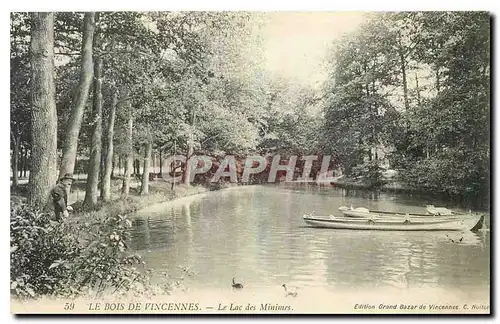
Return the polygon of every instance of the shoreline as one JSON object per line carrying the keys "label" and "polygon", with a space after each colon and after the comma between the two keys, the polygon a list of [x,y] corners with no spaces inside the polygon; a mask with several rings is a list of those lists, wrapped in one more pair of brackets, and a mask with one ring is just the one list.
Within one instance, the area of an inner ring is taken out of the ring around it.
{"label": "shoreline", "polygon": [[227,185],[222,187],[214,188],[208,188],[204,186],[200,185],[201,186],[191,186],[196,187],[204,188],[207,190],[201,190],[195,193],[175,197],[166,200],[154,202],[147,206],[142,206],[135,211],[139,214],[146,213],[150,212],[151,210],[156,208],[160,205],[169,204],[178,204],[191,201],[191,200],[206,196],[211,192],[216,192],[226,190],[231,190],[238,189],[244,186],[238,185]]}
{"label": "shoreline", "polygon": [[[142,196],[141,195],[131,194],[124,198],[119,196],[111,201],[101,204],[97,210],[86,210],[84,209],[78,210],[69,218],[85,216],[94,213],[100,213],[107,212],[110,216],[123,215],[123,216],[138,212],[143,213],[152,207],[158,205],[176,202],[207,194],[212,191],[220,191],[229,187],[208,187],[200,184],[196,185],[177,185],[174,189],[170,189],[170,185],[164,186],[160,183],[150,183],[150,194]],[[72,204],[80,206],[84,201],[80,200]]]}
{"label": "shoreline", "polygon": [[342,189],[361,190],[379,192],[409,196],[415,196],[423,198],[432,198],[448,205],[458,205],[463,208],[468,209],[476,209],[483,212],[485,211],[490,212],[490,208],[491,200],[484,198],[481,200],[474,200],[473,198],[465,196],[465,194],[458,194],[454,195],[444,192],[437,192],[430,189],[421,188],[417,188],[406,186],[401,182],[394,179],[386,180],[380,185],[374,185],[364,182],[351,179],[344,179],[340,180],[336,179],[330,183],[334,186]]}
{"label": "shoreline", "polygon": [[[126,197],[121,197],[119,189],[112,192],[112,199],[107,202],[99,201],[95,208],[90,210],[83,207],[85,181],[83,179],[75,183],[69,198],[69,205],[73,205],[74,211],[69,218],[80,217],[90,214],[106,211],[112,214],[121,214],[126,215],[136,212],[145,213],[159,205],[170,203],[182,203],[183,200],[191,199],[207,194],[212,191],[226,190],[258,185],[266,185],[261,183],[250,183],[246,184],[236,183],[226,183],[222,186],[218,185],[212,185],[196,184],[187,186],[183,184],[179,184],[172,190],[169,184],[163,182],[157,181],[150,182],[150,194],[143,196],[138,193],[138,187],[131,187],[130,194]],[[374,186],[365,182],[342,178],[343,179],[336,179],[327,185],[335,189],[357,190],[412,196],[420,196],[423,198],[434,198],[438,203],[463,207],[468,205],[466,202],[459,200],[442,193],[434,193],[427,191],[406,187],[397,181],[393,180],[388,181],[380,186]],[[11,202],[24,203],[27,198],[25,194],[26,189],[24,185],[14,190],[11,189]],[[476,208],[472,208],[481,211],[490,211],[487,205]],[[115,188],[119,187],[120,179],[114,179],[115,183]],[[311,183],[312,186],[322,187],[315,183]],[[285,186],[291,184],[284,182]]]}
{"label": "shoreline", "polygon": [[[177,185],[172,191],[169,184],[159,182],[155,183],[150,183],[150,193],[143,196],[136,192],[138,188],[131,187],[130,194],[126,197],[122,197],[119,190],[113,190],[111,200],[106,202],[99,200],[96,206],[92,209],[87,209],[83,204],[85,193],[81,187],[85,187],[85,181],[74,182],[72,190],[68,198],[68,205],[73,207],[74,211],[70,213],[68,220],[72,220],[84,218],[93,218],[98,219],[105,214],[107,216],[126,215],[147,210],[152,206],[162,204],[178,202],[184,199],[190,199],[215,191],[240,187],[239,185],[207,186],[200,184],[186,186],[182,184]],[[10,190],[10,202],[16,204],[27,204],[27,193],[26,184]],[[121,181],[115,179],[115,184]]]}

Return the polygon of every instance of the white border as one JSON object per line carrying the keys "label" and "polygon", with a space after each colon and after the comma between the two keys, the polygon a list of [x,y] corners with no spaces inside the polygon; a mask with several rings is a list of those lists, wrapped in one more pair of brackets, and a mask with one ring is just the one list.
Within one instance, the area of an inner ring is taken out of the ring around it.
{"label": "white border", "polygon": [[[498,14],[498,2],[479,0],[473,1],[459,0],[422,0],[403,3],[399,1],[362,1],[358,0],[340,1],[321,1],[317,0],[297,1],[281,1],[259,0],[247,1],[238,3],[230,0],[219,0],[203,1],[199,0],[167,1],[125,1],[104,3],[100,0],[88,0],[83,2],[57,1],[32,1],[2,2],[1,6],[5,8],[0,16],[2,28],[0,30],[3,58],[1,66],[2,84],[0,117],[2,138],[0,151],[4,153],[4,158],[0,160],[1,165],[0,180],[2,191],[0,198],[3,213],[2,235],[1,249],[4,260],[8,259],[9,251],[9,228],[8,223],[10,187],[8,187],[10,162],[9,151],[9,109],[9,55],[9,11],[57,10],[62,11],[109,10],[239,10],[266,11],[373,11],[430,10],[483,10],[490,11],[493,15]],[[2,304],[2,320],[9,323],[14,322],[15,318],[10,313],[9,278],[9,267],[6,261],[1,268],[2,276],[0,288]],[[117,319],[87,318],[78,320],[82,322],[95,323],[122,322],[123,318]],[[499,138],[495,136],[494,147],[495,161],[499,161]],[[498,201],[500,193],[496,191],[492,201]],[[22,321],[30,323],[40,319],[29,318]],[[497,102],[492,102],[492,109],[496,110],[498,116]],[[493,92],[498,94],[498,83],[495,82]],[[494,64],[493,76],[497,74],[498,64]],[[498,34],[494,34],[494,44],[498,44]],[[346,319],[333,319],[336,322],[353,321]],[[143,319],[133,317],[131,322],[139,322]],[[494,119],[491,124],[496,126],[499,118]],[[41,319],[52,323],[52,318]],[[365,321],[369,318],[357,319],[355,321]],[[494,307],[498,313],[498,302]],[[385,317],[375,321],[386,321]],[[496,271],[491,277],[498,277]],[[266,319],[260,322],[269,322],[272,320]],[[431,321],[437,321],[439,318],[432,318]],[[497,226],[491,230],[496,232]],[[498,259],[498,251],[494,257]],[[494,180],[499,180],[497,174]],[[413,317],[410,321],[417,320]],[[163,319],[173,319],[173,317]]]}

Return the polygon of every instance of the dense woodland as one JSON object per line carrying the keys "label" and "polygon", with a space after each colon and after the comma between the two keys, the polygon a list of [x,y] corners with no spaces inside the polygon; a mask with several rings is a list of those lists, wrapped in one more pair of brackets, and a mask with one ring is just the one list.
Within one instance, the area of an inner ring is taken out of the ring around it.
{"label": "dense woodland", "polygon": [[[335,41],[327,57],[328,77],[321,88],[266,72],[261,29],[267,18],[265,13],[163,12],[127,12],[49,13],[11,13],[10,134],[11,138],[12,194],[26,193],[19,180],[29,175],[27,204],[11,199],[10,245],[11,265],[11,294],[17,298],[100,296],[106,293],[139,297],[169,293],[179,285],[161,273],[162,284],[152,285],[152,274],[140,256],[127,250],[132,223],[125,215],[149,204],[176,198],[182,189],[186,196],[206,187],[189,185],[189,168],[170,171],[184,174],[184,185],[152,193],[162,181],[149,182],[153,165],[172,155],[208,155],[216,160],[231,154],[240,162],[248,155],[280,155],[283,160],[292,155],[332,155],[330,169],[340,171],[346,178],[369,183],[371,187],[383,187],[387,168],[398,171],[396,180],[408,190],[444,195],[451,199],[487,207],[489,194],[490,145],[490,19],[487,13],[475,12],[380,13],[371,15],[358,29]],[[52,213],[43,209],[53,184],[66,173],[86,174],[85,196],[75,215],[62,222],[52,221]],[[131,190],[131,180],[141,176],[141,188]],[[317,175],[316,164],[311,173]]]}
{"label": "dense woodland", "polygon": [[[350,177],[362,177],[379,184],[386,168],[398,170],[398,179],[406,188],[484,202],[489,193],[490,143],[490,16],[482,12],[373,13],[357,30],[335,41],[328,56],[328,79],[320,89],[308,87],[299,82],[271,75],[265,70],[260,29],[267,17],[263,13],[168,12],[99,12],[79,13],[63,12],[58,13],[11,13],[11,131],[12,185],[17,187],[19,177],[29,172],[29,202],[33,205],[42,205],[58,177],[68,173],[87,173],[85,204],[91,206],[110,199],[110,182],[115,169],[124,168],[122,192],[126,197],[138,163],[142,165],[142,195],[148,194],[152,157],[207,155],[218,157],[231,154],[242,157],[249,154],[332,155],[334,166]],[[189,179],[189,169],[185,169],[184,179]],[[88,162],[79,166],[81,158]]]}
{"label": "dense woodland", "polygon": [[[483,12],[413,12],[382,14],[376,15],[352,35],[348,35],[339,43],[333,60],[335,64],[326,93],[325,114],[326,146],[338,155],[348,173],[362,173],[377,178],[379,173],[379,157],[374,147],[384,146],[387,150],[391,168],[398,170],[400,179],[407,187],[474,201],[480,200],[484,203],[489,194],[490,146],[490,22],[488,14]],[[367,154],[368,159],[360,163]]]}

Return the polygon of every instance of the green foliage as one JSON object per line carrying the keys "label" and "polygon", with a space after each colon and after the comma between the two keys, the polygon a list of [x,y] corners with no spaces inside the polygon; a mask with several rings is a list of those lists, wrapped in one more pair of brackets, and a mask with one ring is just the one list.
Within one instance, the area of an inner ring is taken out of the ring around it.
{"label": "green foliage", "polygon": [[[273,148],[283,151],[304,153],[316,150],[318,134],[313,131],[320,127],[319,119],[310,113],[308,100],[315,97],[311,90],[300,89],[294,93],[272,89],[273,85],[265,71],[260,30],[263,20],[261,14],[237,12],[220,13],[204,12],[98,12],[96,18],[93,53],[103,59],[104,122],[106,121],[111,99],[116,91],[120,93],[115,125],[115,152],[125,157],[130,151],[130,140],[137,152],[147,142],[152,142],[155,149],[171,155],[175,150],[184,154],[191,148],[197,154],[246,154]],[[83,13],[69,12],[55,15],[56,91],[58,118],[58,139],[61,144],[74,91],[78,83]],[[11,24],[11,46],[15,55],[11,60],[13,73],[11,77],[11,98],[17,98],[11,106],[19,120],[28,120],[22,113],[30,113],[23,101],[28,99],[26,88],[29,69],[29,15],[14,13]],[[93,123],[89,99],[85,112],[78,146],[79,156],[88,156],[90,149]],[[130,114],[133,119],[134,130],[132,140],[128,136],[127,127]],[[291,84],[283,84],[282,87],[296,87]],[[275,99],[268,96],[273,90]]]}
{"label": "green foliage", "polygon": [[18,297],[33,297],[54,293],[62,278],[66,278],[70,270],[65,266],[53,266],[54,262],[63,265],[67,260],[71,260],[81,253],[81,249],[75,237],[69,233],[66,225],[51,220],[50,215],[21,204],[22,205],[11,205],[11,221],[10,225],[11,241],[11,293]]}
{"label": "green foliage", "polygon": [[29,33],[30,17],[28,13],[11,13],[10,36],[10,63],[11,67],[10,80],[10,117],[11,141],[15,141],[16,137],[20,137],[23,146],[29,146],[31,133],[29,125],[31,120],[30,96],[30,87],[29,82],[31,73],[29,63],[30,56],[29,41]]}
{"label": "green foliage", "polygon": [[410,150],[405,156],[397,153],[395,162],[403,166],[402,177],[409,183],[419,184],[423,188],[428,188],[436,192],[443,192],[454,196],[486,195],[488,190],[489,164],[490,155],[489,146],[490,79],[489,68],[489,17],[484,13],[448,13],[445,18],[449,23],[446,30],[442,29],[439,36],[436,30],[432,32],[440,41],[444,40],[439,57],[427,56],[427,61],[434,60],[430,63],[436,67],[440,67],[440,85],[436,96],[423,103],[418,111],[408,117],[409,128],[408,145],[417,149]]}
{"label": "green foliage", "polygon": [[70,298],[81,296],[99,296],[106,293],[117,295],[128,294],[147,296],[170,293],[172,289],[180,285],[171,280],[163,273],[160,285],[151,285],[152,271],[145,268],[145,264],[139,255],[127,253],[127,244],[131,223],[125,216],[102,216],[77,222],[56,222],[51,220],[51,215],[21,204],[11,204],[11,294],[20,299],[47,296]]}
{"label": "green foliage", "polygon": [[322,128],[322,118],[318,112],[316,94],[312,89],[294,83],[289,80],[281,79],[271,83],[269,93],[269,97],[267,103],[268,107],[261,118],[259,127],[261,138],[258,148],[263,153],[273,152],[297,155],[317,154],[319,150],[319,139]]}
{"label": "green foliage", "polygon": [[360,164],[358,164],[350,170],[349,176],[356,178],[362,178],[363,182],[370,187],[378,187],[383,184],[382,177],[382,173],[384,170],[376,159],[371,161],[366,161]]}
{"label": "green foliage", "polygon": [[[409,188],[445,193],[454,196],[486,196],[488,191],[489,163],[489,115],[490,111],[489,20],[488,14],[483,12],[442,12],[438,13],[403,12],[372,15],[370,20],[340,42],[333,57],[335,64],[326,88],[327,96],[325,111],[325,146],[339,157],[346,173],[355,173],[370,178],[377,175],[376,164],[390,162],[391,167],[399,171],[400,180]],[[375,147],[386,147],[391,153],[382,158],[373,154]],[[373,167],[367,167],[367,159]]]}
{"label": "green foliage", "polygon": [[357,33],[344,39],[340,42],[334,55],[335,67],[332,78],[326,87],[327,95],[325,111],[325,148],[327,152],[337,156],[345,172],[349,174],[352,168],[363,162],[364,157],[368,157],[370,161],[376,158],[371,153],[373,149],[381,145],[388,145],[387,133],[389,134],[395,120],[394,109],[383,89],[391,85],[395,82],[394,59],[394,54],[388,41],[390,33],[387,27],[376,20],[370,22]]}
{"label": "green foliage", "polygon": [[[487,192],[489,171],[490,21],[486,12],[416,12],[376,13],[356,30],[336,42],[330,57],[329,77],[322,90],[309,89],[265,73],[262,32],[263,15],[258,13],[228,12],[101,12],[97,15],[94,54],[103,58],[103,87],[105,120],[114,92],[120,93],[115,126],[115,152],[125,157],[130,151],[130,140],[137,154],[146,142],[153,142],[154,150],[169,154],[207,154],[211,155],[267,153],[304,154],[330,154],[347,175],[366,173],[365,178],[376,180],[379,173],[373,165],[388,165],[397,169],[406,186],[456,194]],[[59,139],[62,135],[75,85],[78,81],[83,13],[57,13],[55,23],[56,81]],[[30,137],[28,124],[30,115],[29,98],[29,16],[24,13],[11,13],[11,127],[13,138],[21,138],[21,147],[29,147]],[[91,144],[89,140],[93,122],[90,118],[90,109],[86,109],[79,145],[79,155],[87,155]],[[134,122],[133,138],[128,138],[127,127],[130,114]],[[389,153],[380,156],[381,148]]]}

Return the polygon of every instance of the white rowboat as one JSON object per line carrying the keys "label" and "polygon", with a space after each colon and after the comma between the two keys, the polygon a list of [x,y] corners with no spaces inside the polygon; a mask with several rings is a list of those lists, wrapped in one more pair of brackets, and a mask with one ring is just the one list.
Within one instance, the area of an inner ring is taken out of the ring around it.
{"label": "white rowboat", "polygon": [[421,217],[422,216],[413,217],[408,214],[404,216],[387,216],[379,217],[375,216],[367,217],[358,217],[354,218],[350,217],[322,216],[304,215],[303,218],[307,225],[314,227],[341,229],[370,230],[405,231],[461,231],[476,230],[482,227],[482,223],[484,219],[484,214],[468,214],[449,216],[441,216],[431,217],[427,216]]}
{"label": "white rowboat", "polygon": [[441,214],[443,215],[436,214],[432,214],[404,213],[384,211],[380,211],[370,210],[366,208],[362,207],[355,208],[342,206],[339,209],[345,216],[350,217],[366,218],[375,217],[392,217],[396,216],[403,217],[406,215],[410,215],[412,218],[419,217],[424,217],[426,218],[438,216],[441,217],[456,217],[462,215],[466,215],[468,214],[459,213],[449,210],[447,214]]}

